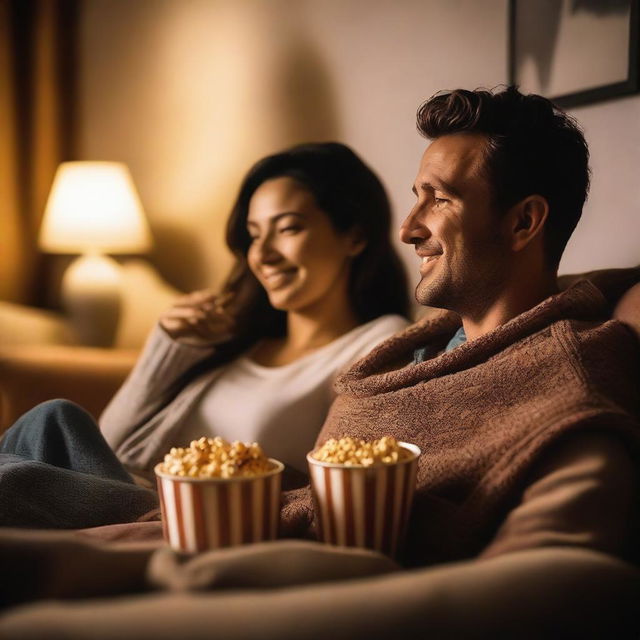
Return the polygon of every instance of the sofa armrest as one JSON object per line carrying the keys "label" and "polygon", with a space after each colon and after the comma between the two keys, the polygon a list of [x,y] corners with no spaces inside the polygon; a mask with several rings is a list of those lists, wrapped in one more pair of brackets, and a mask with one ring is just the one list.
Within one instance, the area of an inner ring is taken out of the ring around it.
{"label": "sofa armrest", "polygon": [[48,399],[65,398],[76,402],[97,418],[134,365],[138,354],[138,350],[106,349],[61,345],[0,346],[0,433],[4,432],[21,415],[34,406]]}
{"label": "sofa armrest", "polygon": [[628,325],[636,333],[640,340],[640,282],[625,292],[617,303],[613,311],[612,316]]}
{"label": "sofa armrest", "polygon": [[13,346],[24,345],[70,345],[74,344],[72,332],[65,317],[61,313],[4,301],[0,301],[0,344]]}
{"label": "sofa armrest", "polygon": [[577,274],[566,274],[559,277],[558,282],[560,289],[564,290],[580,280],[585,279],[589,280],[600,289],[607,301],[611,312],[624,293],[640,281],[640,266],[635,267],[610,269],[603,269]]}

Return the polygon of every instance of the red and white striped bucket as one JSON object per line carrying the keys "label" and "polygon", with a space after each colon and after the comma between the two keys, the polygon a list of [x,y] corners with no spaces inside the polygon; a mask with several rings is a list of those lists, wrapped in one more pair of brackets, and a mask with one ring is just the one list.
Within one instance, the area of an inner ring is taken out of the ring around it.
{"label": "red and white striped bucket", "polygon": [[379,551],[393,557],[397,554],[405,535],[416,484],[417,459],[421,452],[416,445],[400,442],[400,446],[410,451],[411,455],[395,464],[379,463],[366,467],[323,462],[311,457],[312,452],[307,455],[309,466],[314,503],[319,525],[319,538],[323,541],[334,545],[364,547]]}
{"label": "red and white striped bucket", "polygon": [[172,475],[159,471],[160,464],[155,467],[162,517],[164,538],[173,549],[186,552],[196,552],[241,544],[276,539],[279,519],[281,484],[281,474],[285,465],[274,459],[269,459],[275,468],[268,473],[260,476],[228,478],[194,478]]}

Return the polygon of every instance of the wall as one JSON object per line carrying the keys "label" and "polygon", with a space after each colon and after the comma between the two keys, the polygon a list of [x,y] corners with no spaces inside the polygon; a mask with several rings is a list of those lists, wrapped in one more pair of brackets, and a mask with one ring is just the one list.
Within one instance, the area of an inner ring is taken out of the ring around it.
{"label": "wall", "polygon": [[[230,261],[223,247],[222,228],[244,171],[260,156],[300,141],[338,139],[352,145],[381,175],[389,189],[399,222],[412,203],[410,189],[425,142],[415,131],[415,111],[420,102],[442,87],[493,85],[504,81],[507,66],[504,56],[505,0],[379,0],[375,2],[364,0],[135,0],[84,0],[82,21],[81,128],[81,156],[86,159],[110,159],[128,162],[148,214],[157,243],[153,260],[168,282],[185,289],[220,283]],[[415,272],[414,252],[403,246],[402,253]]]}
{"label": "wall", "polygon": [[565,252],[561,266],[562,272],[579,272],[598,268],[640,265],[640,96],[631,96],[575,109],[571,112],[582,124],[590,147],[592,175],[591,191],[580,222]]}
{"label": "wall", "polygon": [[[410,189],[425,142],[415,132],[415,111],[420,102],[441,88],[493,86],[506,80],[507,0],[135,0],[83,0],[80,149],[82,158],[123,160],[129,164],[151,222],[156,241],[153,262],[169,282],[183,290],[220,283],[230,262],[223,245],[223,225],[244,171],[260,156],[300,141],[339,139],[353,146],[383,177],[391,196],[398,225],[413,201]],[[575,110],[591,142],[594,174],[592,193],[581,224],[567,251],[561,272],[638,263],[640,184],[635,175],[640,164],[640,98],[629,98]],[[413,275],[416,264],[411,248],[400,249]]]}

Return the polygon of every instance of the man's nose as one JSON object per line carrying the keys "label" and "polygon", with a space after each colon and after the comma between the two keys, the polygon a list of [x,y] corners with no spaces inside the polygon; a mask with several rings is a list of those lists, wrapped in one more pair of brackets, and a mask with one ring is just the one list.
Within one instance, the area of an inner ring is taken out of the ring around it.
{"label": "man's nose", "polygon": [[399,236],[401,241],[408,244],[417,244],[425,240],[431,235],[421,215],[414,209],[409,214],[400,227]]}

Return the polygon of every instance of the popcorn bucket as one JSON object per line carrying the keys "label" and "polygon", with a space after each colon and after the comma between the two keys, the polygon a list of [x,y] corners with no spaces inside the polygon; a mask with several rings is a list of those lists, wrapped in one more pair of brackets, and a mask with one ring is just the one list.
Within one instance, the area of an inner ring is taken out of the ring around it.
{"label": "popcorn bucket", "polygon": [[186,552],[197,552],[247,543],[276,539],[278,529],[280,502],[281,476],[284,466],[281,462],[270,458],[274,470],[258,476],[223,478],[217,477],[210,478],[178,476],[160,471],[161,464],[156,465],[155,469],[162,516],[164,538],[174,550]]}
{"label": "popcorn bucket", "polygon": [[394,464],[376,463],[368,467],[325,462],[314,459],[311,452],[307,455],[315,510],[318,517],[320,540],[335,545],[365,547],[396,557],[405,536],[416,483],[417,459],[421,452],[416,445],[400,442],[400,446],[411,453]]}

